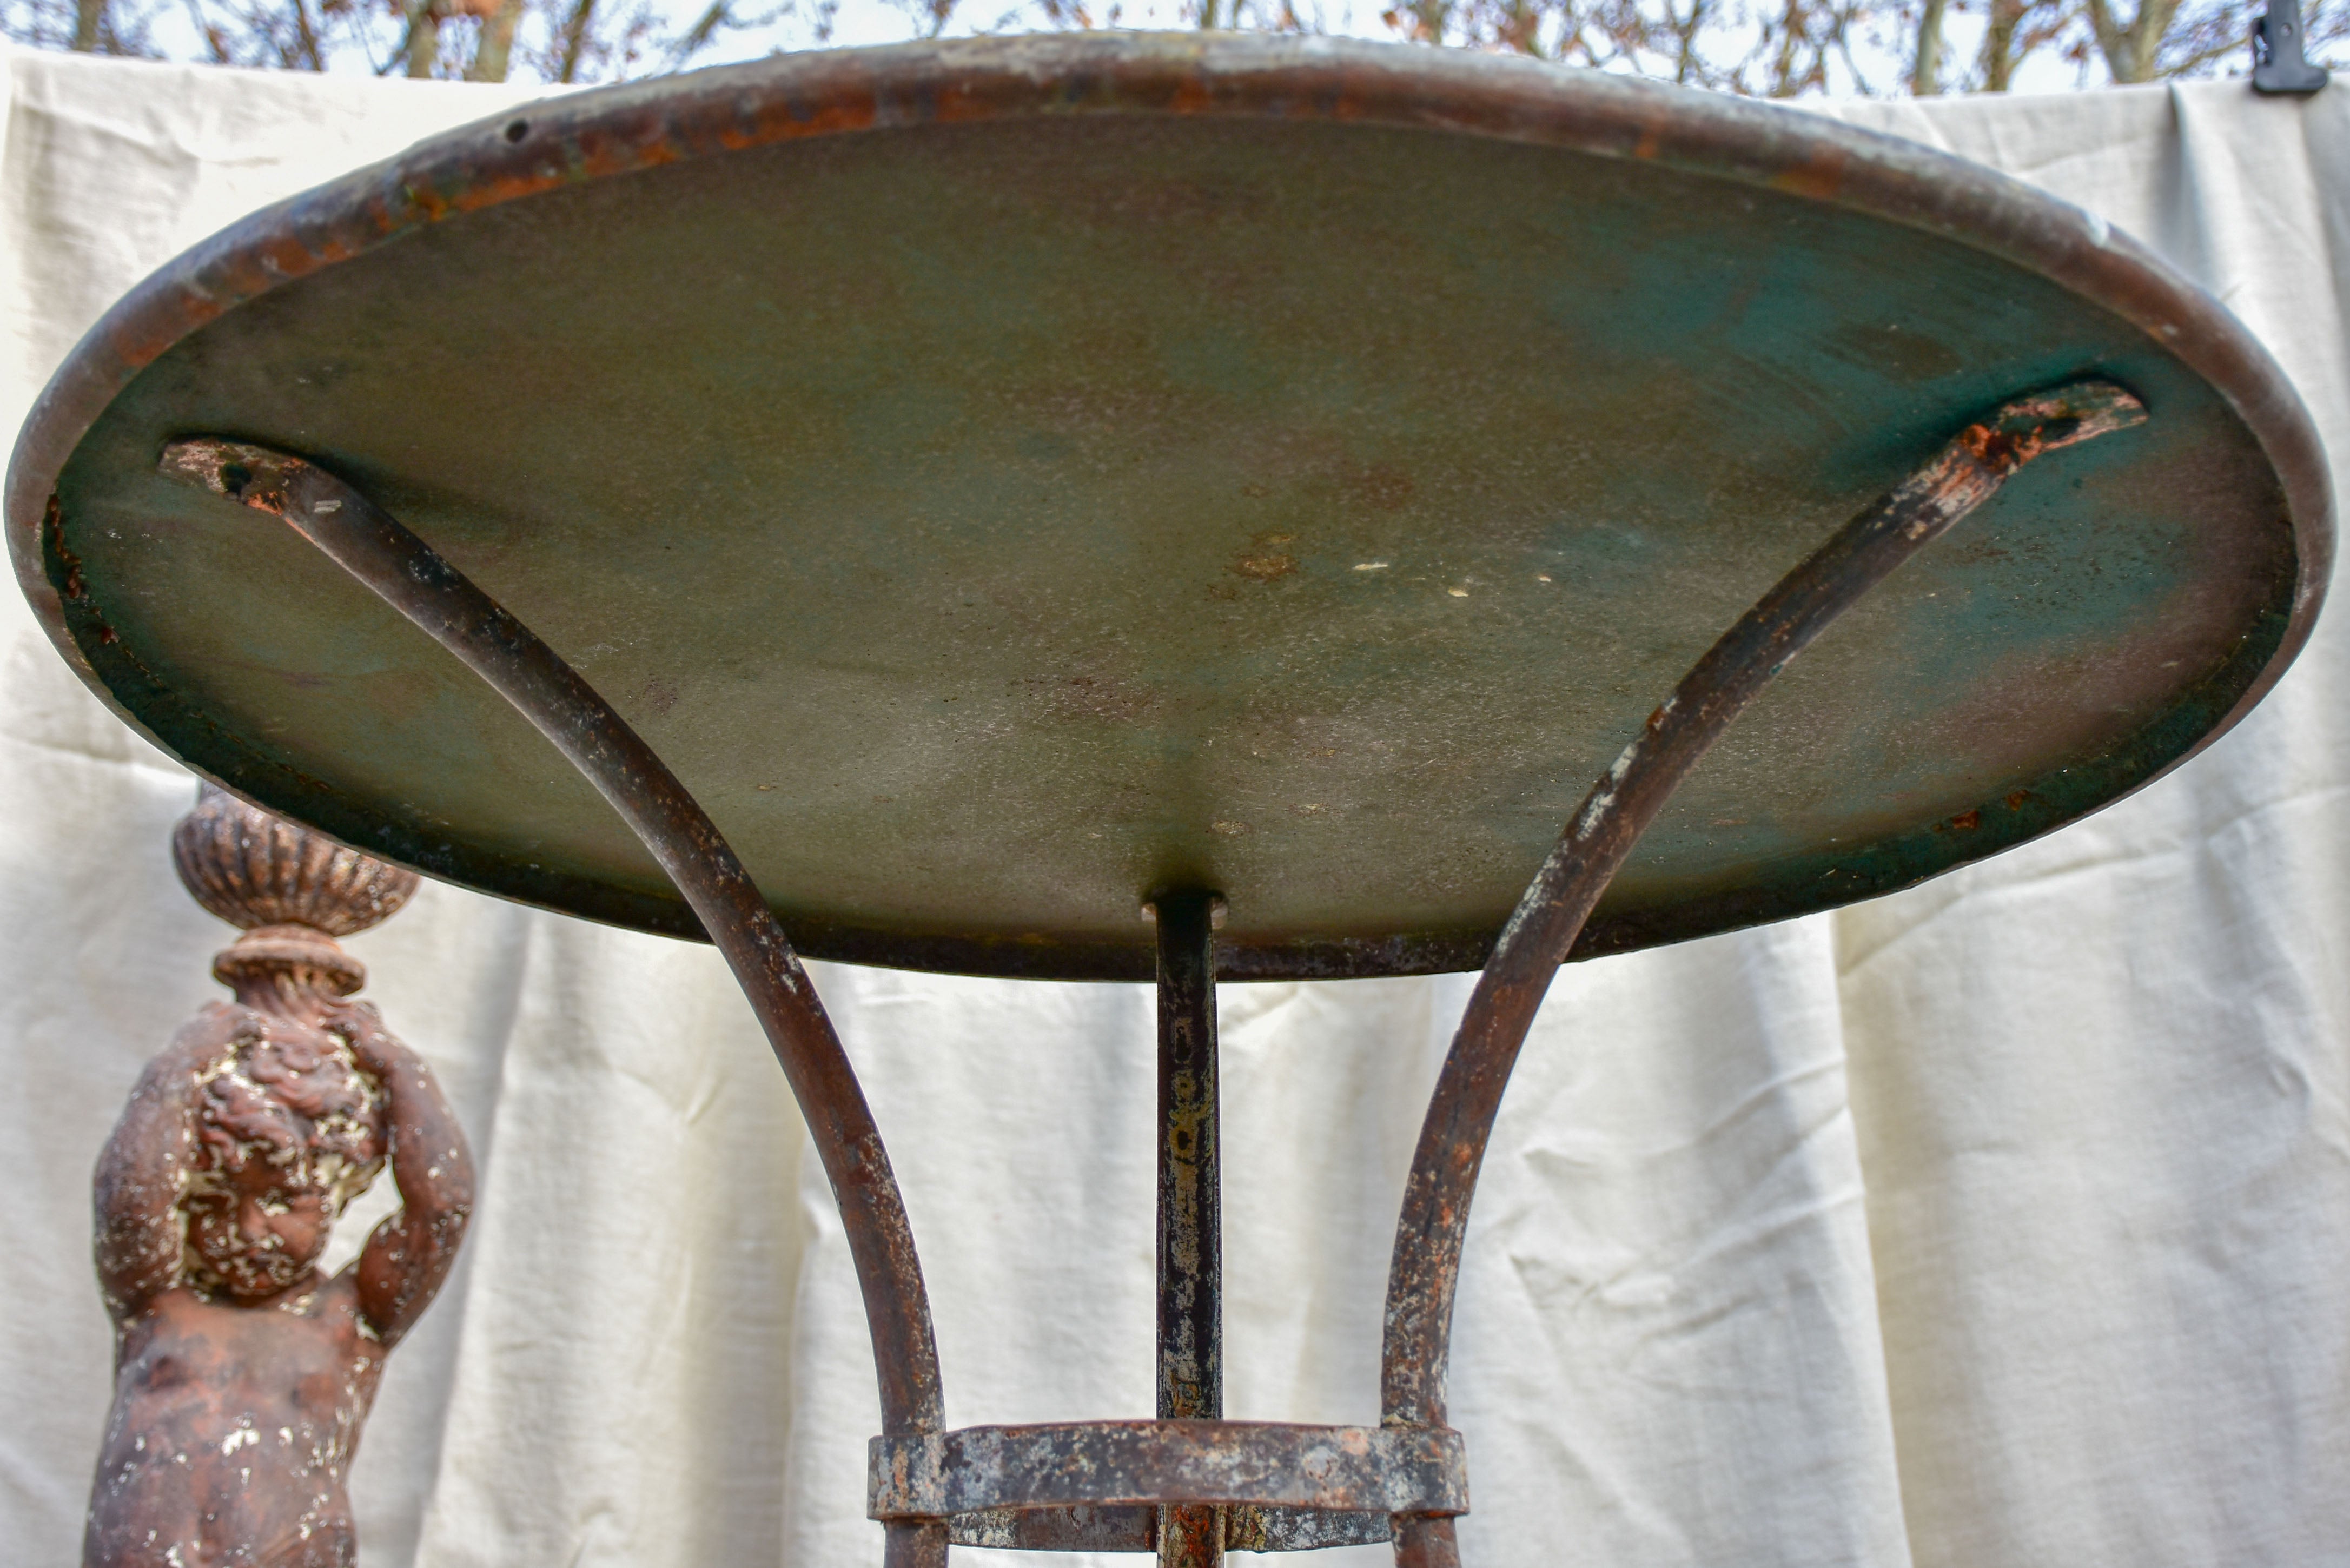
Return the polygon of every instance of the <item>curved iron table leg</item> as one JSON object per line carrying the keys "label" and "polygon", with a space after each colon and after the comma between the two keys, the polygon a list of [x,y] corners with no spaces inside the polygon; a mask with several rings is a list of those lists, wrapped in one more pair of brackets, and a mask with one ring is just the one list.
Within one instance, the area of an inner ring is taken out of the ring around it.
{"label": "curved iron table leg", "polygon": [[[547,646],[411,532],[349,485],[301,459],[238,443],[197,439],[175,443],[162,454],[163,471],[283,520],[460,659],[507,699],[591,781],[644,843],[687,900],[748,996],[799,1105],[834,1189],[862,1291],[875,1354],[886,1433],[936,1432],[943,1425],[941,1379],[926,1293],[900,1194],[871,1113],[837,1033],[771,910],[715,826],[668,767],[599,695]],[[944,1568],[948,1545],[945,1521],[891,1521],[888,1536],[888,1568]]]}
{"label": "curved iron table leg", "polygon": [[[1839,614],[1993,493],[2018,469],[2039,454],[2142,422],[2146,410],[2134,396],[2109,382],[2089,380],[2015,400],[1952,440],[1928,465],[1846,526],[1767,593],[1699,661],[1586,797],[1517,906],[1480,977],[1440,1073],[1407,1181],[1388,1284],[1382,1366],[1384,1424],[1443,1427],[1449,1337],[1468,1212],[1492,1123],[1515,1058],[1549,985],[1605,888],[1676,787],[1743,707]],[[1399,1516],[1394,1522],[1397,1563],[1404,1568],[1455,1568],[1458,1559],[1451,1518]]]}
{"label": "curved iron table leg", "polygon": [[[163,456],[164,471],[282,518],[484,677],[567,754],[632,826],[686,897],[751,998],[824,1156],[860,1276],[881,1384],[885,1432],[873,1448],[889,1568],[944,1568],[951,1516],[976,1539],[1012,1545],[1026,1515],[995,1473],[1007,1446],[1036,1448],[1053,1474],[1060,1458],[1125,1456],[1132,1473],[1097,1479],[1101,1494],[1057,1500],[1028,1543],[1144,1550],[1131,1503],[1150,1503],[1168,1522],[1225,1513],[1179,1506],[1188,1500],[1247,1505],[1249,1545],[1279,1551],[1357,1539],[1366,1502],[1387,1488],[1396,1560],[1406,1568],[1458,1568],[1451,1511],[1466,1508],[1458,1438],[1444,1428],[1445,1357],[1469,1204],[1503,1087],[1543,995],[1601,893],[1679,783],[1748,701],[1835,618],[2039,454],[2142,421],[2144,408],[2118,386],[2086,381],[2014,401],[1954,439],[1933,462],[1845,528],[1767,594],[1700,661],[1586,797],[1513,913],[1480,979],[1438,1081],[1409,1179],[1391,1263],[1383,1350],[1383,1426],[1407,1445],[1391,1452],[1360,1428],[1265,1428],[1200,1419],[943,1434],[938,1367],[921,1277],[895,1179],[845,1054],[770,910],[704,813],[625,722],[558,657],[412,534],[343,483],[297,458],[215,440],[176,442]],[[1171,1341],[1187,1404],[1213,1382],[1212,1271],[1202,1271]],[[1162,932],[1187,1019],[1212,1007],[1203,938],[1184,898],[1182,937]],[[1363,1469],[1343,1487],[1327,1480],[1336,1451]],[[1194,1222],[1207,1219],[1197,1179],[1187,1186]],[[1204,1539],[1176,1548],[1180,1560],[1216,1550]]]}

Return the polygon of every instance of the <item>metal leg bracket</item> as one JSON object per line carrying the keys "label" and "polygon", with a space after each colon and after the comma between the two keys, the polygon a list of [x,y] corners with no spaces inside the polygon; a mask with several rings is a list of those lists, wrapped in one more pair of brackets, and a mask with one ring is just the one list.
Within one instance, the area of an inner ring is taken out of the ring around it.
{"label": "metal leg bracket", "polygon": [[1466,1461],[1460,1433],[1442,1428],[1317,1426],[1199,1420],[1134,1420],[972,1428],[874,1438],[870,1446],[870,1515],[879,1520],[945,1520],[955,1544],[1039,1550],[1155,1552],[1159,1507],[1174,1503],[1206,1505],[1223,1518],[1220,1550],[1286,1551],[1389,1541],[1397,1514],[1448,1516],[1468,1511]]}

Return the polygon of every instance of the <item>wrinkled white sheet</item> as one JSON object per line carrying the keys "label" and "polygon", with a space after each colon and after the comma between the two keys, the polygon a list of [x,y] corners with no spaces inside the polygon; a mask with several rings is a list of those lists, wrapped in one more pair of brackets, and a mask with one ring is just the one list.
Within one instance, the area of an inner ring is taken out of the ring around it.
{"label": "wrinkled white sheet", "polygon": [[[1552,992],[1504,1110],[1472,1220],[1451,1386],[1473,1466],[1467,1563],[1654,1568],[2018,1568],[2108,1562],[2148,1568],[2350,1563],[2350,628],[2340,606],[2268,704],[2207,755],[2130,803],[1990,864],[1840,915],[1568,970]],[[405,914],[356,941],[388,1019],[440,1065],[484,1166],[484,1200],[459,1272],[391,1366],[356,1471],[364,1561],[373,1566],[878,1563],[881,1533],[862,1518],[864,1448],[878,1416],[859,1307],[825,1186],[748,1011],[707,949],[614,932],[430,886]],[[9,592],[0,601],[0,1174],[10,1232],[0,1257],[0,1560],[69,1563],[109,1387],[108,1334],[88,1265],[88,1169],[141,1061],[213,991],[206,960],[229,934],[176,888],[164,846],[192,786],[81,691]],[[941,979],[817,966],[891,1146],[930,1273],[952,1422],[1146,1415],[1150,1406],[1150,1025],[1144,991]],[[155,264],[254,206],[527,95],[518,90],[172,67],[13,52],[0,181],[0,432],[103,306]],[[1241,1417],[1371,1421],[1387,1241],[1419,1111],[1467,983],[1451,979],[1225,990],[1230,1406]],[[1930,141],[2032,180],[2148,240],[2230,303],[2293,373],[2337,459],[2350,449],[2350,86],[2297,103],[2210,84],[2048,98],[1835,106],[1842,117]]]}

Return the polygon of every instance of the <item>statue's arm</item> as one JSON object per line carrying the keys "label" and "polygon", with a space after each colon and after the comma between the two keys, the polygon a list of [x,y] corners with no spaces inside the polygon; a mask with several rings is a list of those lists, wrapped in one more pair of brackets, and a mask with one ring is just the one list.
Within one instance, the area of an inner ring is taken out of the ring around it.
{"label": "statue's arm", "polygon": [[397,1342],[424,1312],[452,1267],[474,1201],[474,1170],[463,1131],[423,1060],[385,1030],[373,1007],[361,1003],[340,1009],[332,1026],[349,1039],[356,1059],[386,1089],[391,1169],[403,1204],[401,1210],[381,1222],[371,1234],[355,1268],[359,1309],[369,1325],[387,1345]]}
{"label": "statue's arm", "polygon": [[184,1235],[177,1209],[187,1172],[196,1157],[195,1110],[203,1071],[233,1049],[235,1010],[214,1004],[184,1026],[144,1070],[97,1163],[93,1184],[95,1264],[106,1306],[118,1325],[129,1322],[177,1280]]}

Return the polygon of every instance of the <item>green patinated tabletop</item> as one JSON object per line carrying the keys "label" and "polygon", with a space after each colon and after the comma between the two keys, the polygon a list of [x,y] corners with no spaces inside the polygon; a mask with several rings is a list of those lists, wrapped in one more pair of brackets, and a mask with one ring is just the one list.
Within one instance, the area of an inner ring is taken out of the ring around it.
{"label": "green patinated tabletop", "polygon": [[1818,119],[1586,74],[1366,45],[1126,35],[800,57],[556,100],[451,134],[236,225],[153,278],[85,340],[26,430],[9,479],[10,537],[21,577],[68,655],[123,714],[195,769],[370,852],[493,892],[645,929],[691,932],[694,920],[621,821],[497,695],[290,531],[156,474],[162,443],[198,431],[296,451],[357,484],[513,609],[613,701],[708,807],[806,953],[984,973],[1148,978],[1154,950],[1137,903],[1156,887],[1213,887],[1230,901],[1218,959],[1230,977],[1400,972],[1474,966],[1584,790],[1697,655],[1783,571],[1969,422],[2015,394],[2094,372],[2144,399],[2147,423],[2033,465],[1797,660],[1690,780],[1614,885],[1578,951],[1614,950],[1825,908],[1908,884],[2074,819],[2164,772],[2231,722],[2283,667],[2314,615],[2331,538],[2324,471],[2305,417],[2272,364],[2222,310],[2102,223],[1985,171]]}

